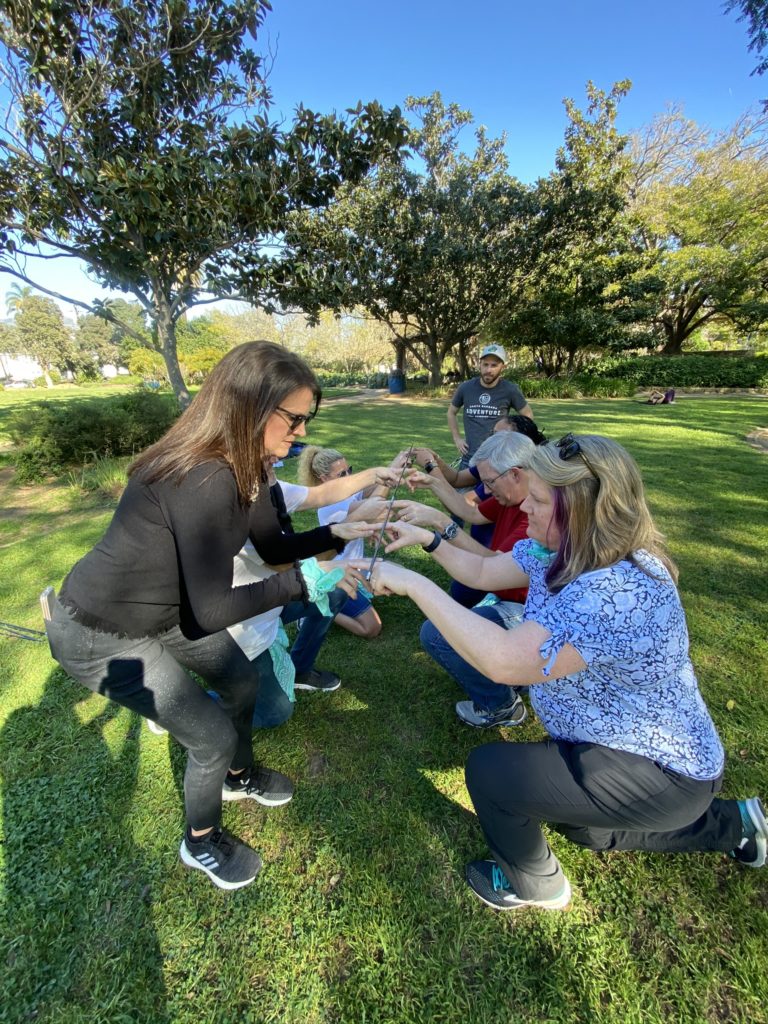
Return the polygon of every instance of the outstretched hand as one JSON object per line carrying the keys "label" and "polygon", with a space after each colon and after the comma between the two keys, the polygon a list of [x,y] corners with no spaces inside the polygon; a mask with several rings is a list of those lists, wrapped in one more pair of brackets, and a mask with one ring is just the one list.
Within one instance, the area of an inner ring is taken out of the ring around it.
{"label": "outstretched hand", "polygon": [[[419,574],[393,562],[389,562],[377,559],[373,567],[370,577],[365,585],[376,596],[386,596],[393,595],[408,596],[408,586],[421,578]],[[363,571],[368,569],[368,563],[360,560],[353,560],[349,564]]]}
{"label": "outstretched hand", "polygon": [[384,533],[391,539],[385,548],[385,553],[390,554],[405,547],[414,546],[427,546],[434,540],[434,531],[410,524],[399,522],[389,522]]}

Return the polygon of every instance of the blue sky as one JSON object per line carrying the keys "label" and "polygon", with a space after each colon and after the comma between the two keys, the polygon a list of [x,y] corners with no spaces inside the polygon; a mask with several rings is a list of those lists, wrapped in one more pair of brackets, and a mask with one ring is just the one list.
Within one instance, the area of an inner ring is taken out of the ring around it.
{"label": "blue sky", "polygon": [[[626,133],[640,128],[671,103],[680,103],[692,120],[720,129],[768,95],[768,76],[751,76],[756,57],[747,51],[747,27],[723,11],[721,0],[584,0],[580,3],[552,0],[547,5],[509,0],[477,0],[474,4],[452,0],[396,0],[378,4],[369,0],[275,0],[259,38],[258,50],[276,53],[270,81],[274,99],[273,117],[289,119],[298,102],[318,111],[343,110],[359,101],[377,99],[386,106],[401,104],[407,95],[425,95],[439,89],[445,102],[455,102],[467,109],[495,136],[506,132],[511,172],[526,182],[550,172],[566,123],[562,99],[569,96],[583,106],[587,79],[607,90],[618,79],[629,78],[634,86],[620,107],[619,128]],[[48,264],[49,285],[87,300],[105,294],[76,267],[58,272]],[[472,148],[472,133],[465,131],[466,146]],[[3,293],[12,281],[2,274]]]}

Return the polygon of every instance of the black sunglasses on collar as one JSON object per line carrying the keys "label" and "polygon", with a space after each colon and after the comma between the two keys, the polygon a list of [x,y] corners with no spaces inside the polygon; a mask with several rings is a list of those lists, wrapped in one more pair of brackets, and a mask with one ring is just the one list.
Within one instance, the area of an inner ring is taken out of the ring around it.
{"label": "black sunglasses on collar", "polygon": [[573,433],[568,433],[554,443],[559,450],[559,456],[561,460],[567,461],[574,457],[579,454],[594,479],[600,482],[599,476],[592,467],[581,446],[579,441],[575,438]]}

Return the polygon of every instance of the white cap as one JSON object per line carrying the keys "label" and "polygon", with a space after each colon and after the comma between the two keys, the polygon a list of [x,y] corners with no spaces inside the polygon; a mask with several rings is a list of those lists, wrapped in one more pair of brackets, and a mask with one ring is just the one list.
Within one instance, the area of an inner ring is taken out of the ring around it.
{"label": "white cap", "polygon": [[485,345],[480,354],[480,359],[490,356],[496,357],[506,364],[507,359],[505,350],[502,346],[495,344]]}

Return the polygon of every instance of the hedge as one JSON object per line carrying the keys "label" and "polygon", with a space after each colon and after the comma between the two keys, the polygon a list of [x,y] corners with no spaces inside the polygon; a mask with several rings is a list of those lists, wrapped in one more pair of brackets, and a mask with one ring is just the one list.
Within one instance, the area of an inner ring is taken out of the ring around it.
{"label": "hedge", "polygon": [[618,378],[632,382],[636,388],[657,388],[663,390],[669,387],[750,388],[768,389],[768,354],[739,357],[726,357],[709,354],[705,355],[688,355],[676,357],[651,355],[631,358],[613,357],[605,358],[585,368],[583,375],[596,379]]}
{"label": "hedge", "polygon": [[146,391],[133,391],[124,395],[71,401],[64,403],[43,401],[26,404],[15,412],[9,423],[9,432],[16,448],[14,456],[18,481],[34,482],[90,459],[130,455],[150,445],[165,432],[179,415],[173,397],[153,394]]}

